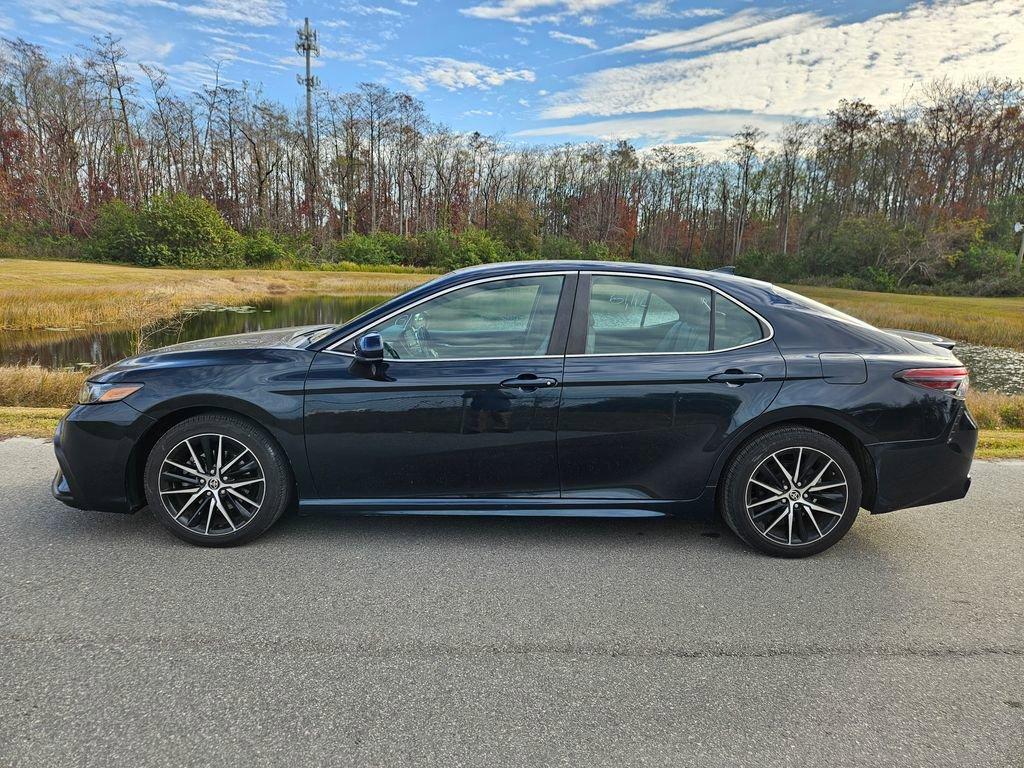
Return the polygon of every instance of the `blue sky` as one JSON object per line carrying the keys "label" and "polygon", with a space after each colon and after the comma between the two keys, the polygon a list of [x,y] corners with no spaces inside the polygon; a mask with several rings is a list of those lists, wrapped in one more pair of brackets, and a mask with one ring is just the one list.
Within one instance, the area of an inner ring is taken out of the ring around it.
{"label": "blue sky", "polygon": [[45,46],[53,55],[76,54],[92,35],[111,32],[122,37],[132,59],[162,66],[177,86],[190,89],[211,81],[218,62],[222,81],[260,83],[268,96],[297,107],[301,96],[295,77],[302,64],[294,52],[295,28],[307,14],[319,32],[323,51],[315,72],[333,90],[348,90],[368,80],[411,92],[425,102],[430,115],[457,130],[479,130],[522,143],[629,139],[640,145],[693,143],[710,152],[720,151],[739,127],[751,124],[771,133],[792,117],[817,119],[844,97],[862,97],[883,108],[908,102],[929,80],[944,76],[956,79],[992,74],[1024,76],[1024,4],[1017,0],[870,1],[853,3],[821,0],[785,4],[668,0],[245,0],[0,0],[0,36],[22,37]]}

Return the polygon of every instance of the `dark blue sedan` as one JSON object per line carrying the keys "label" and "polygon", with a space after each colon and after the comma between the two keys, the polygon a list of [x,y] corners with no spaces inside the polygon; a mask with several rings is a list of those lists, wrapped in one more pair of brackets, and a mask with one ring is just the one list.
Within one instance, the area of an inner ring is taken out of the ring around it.
{"label": "dark blue sedan", "polygon": [[197,545],[243,544],[267,530],[287,508],[385,514],[452,514],[650,516],[717,511],[744,542],[772,555],[801,556],[823,551],[844,536],[862,507],[877,513],[960,498],[968,491],[978,430],[964,403],[968,374],[945,339],[918,334],[880,330],[787,290],[727,274],[623,263],[531,262],[470,268],[442,276],[341,325],[244,334],[175,345],[120,362],[91,378],[53,440],[60,468],[53,482],[53,495],[73,507],[129,513],[147,505],[170,532]]}

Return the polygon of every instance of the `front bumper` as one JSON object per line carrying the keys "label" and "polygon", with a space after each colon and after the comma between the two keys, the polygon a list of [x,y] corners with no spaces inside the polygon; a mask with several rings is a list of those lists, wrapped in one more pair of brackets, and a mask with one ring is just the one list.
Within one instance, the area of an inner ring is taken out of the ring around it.
{"label": "front bumper", "polygon": [[141,499],[130,488],[134,470],[134,448],[153,420],[123,402],[103,404],[74,406],[59,423],[54,436],[53,445],[59,468],[51,484],[51,492],[56,499],[69,506],[80,509],[122,513],[132,513],[141,506]]}
{"label": "front bumper", "polygon": [[978,439],[978,428],[965,406],[954,420],[949,430],[938,440],[883,443],[867,446],[875,471],[875,486],[874,503],[868,508],[875,514],[959,499],[965,497],[971,485],[970,470]]}

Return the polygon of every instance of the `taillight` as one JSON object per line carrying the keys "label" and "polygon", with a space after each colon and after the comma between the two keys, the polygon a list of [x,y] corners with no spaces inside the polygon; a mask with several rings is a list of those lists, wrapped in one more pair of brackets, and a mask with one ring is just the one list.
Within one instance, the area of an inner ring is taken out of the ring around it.
{"label": "taillight", "polygon": [[965,397],[969,386],[968,370],[964,367],[948,367],[944,368],[921,368],[904,370],[894,374],[895,378],[910,384],[941,391],[961,399]]}

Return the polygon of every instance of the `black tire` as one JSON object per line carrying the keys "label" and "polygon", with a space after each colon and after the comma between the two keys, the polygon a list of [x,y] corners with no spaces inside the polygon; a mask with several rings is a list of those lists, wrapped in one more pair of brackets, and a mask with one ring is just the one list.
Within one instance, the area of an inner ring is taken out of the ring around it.
{"label": "black tire", "polygon": [[[222,547],[242,544],[257,538],[275,523],[289,505],[293,484],[290,468],[282,450],[266,431],[249,420],[232,415],[211,413],[191,417],[171,427],[159,437],[148,456],[144,476],[145,493],[150,508],[161,524],[177,537],[200,546]],[[222,475],[217,463],[221,455],[226,472]],[[197,510],[204,516],[190,526]],[[192,505],[176,514],[191,499]]]}
{"label": "black tire", "polygon": [[[771,429],[757,435],[739,449],[723,474],[719,503],[722,518],[743,542],[763,552],[779,557],[804,557],[824,551],[838,542],[852,526],[860,509],[862,482],[858,466],[844,446],[830,436],[806,427],[786,426]],[[820,471],[824,473],[818,480],[814,476]]]}

